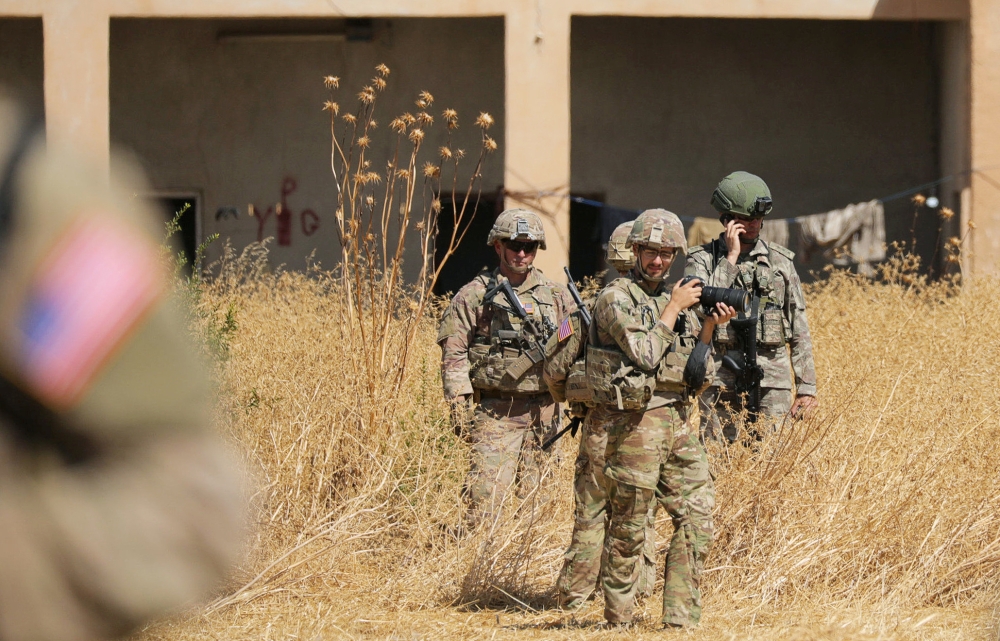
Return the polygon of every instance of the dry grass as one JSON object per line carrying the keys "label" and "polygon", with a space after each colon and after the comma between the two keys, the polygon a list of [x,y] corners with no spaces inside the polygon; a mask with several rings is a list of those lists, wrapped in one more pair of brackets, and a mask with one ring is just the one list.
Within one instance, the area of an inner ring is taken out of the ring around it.
{"label": "dry grass", "polygon": [[[347,318],[338,277],[317,271],[309,274],[257,272],[236,260],[205,291],[200,304],[209,318],[236,304],[238,325],[219,373],[222,384],[222,419],[257,476],[257,528],[249,560],[217,602],[145,630],[145,639],[330,638],[635,638],[654,634],[660,608],[656,598],[644,604],[647,623],[626,632],[602,630],[600,599],[573,618],[551,609],[548,600],[571,529],[574,440],[563,439],[545,493],[514,500],[501,521],[456,538],[463,511],[459,495],[466,464],[466,446],[452,436],[440,390],[434,317],[423,317],[410,350],[410,364],[397,388],[378,388],[376,399],[352,369],[357,342]],[[671,635],[702,639],[996,639],[994,604],[1000,592],[999,393],[1000,282],[983,279],[958,292],[947,285],[926,285],[896,263],[879,285],[838,273],[807,291],[822,402],[819,415],[750,449],[712,447],[718,495],[716,544],[708,563],[705,616],[701,628]],[[369,405],[389,402],[395,407],[391,424],[368,425]],[[662,518],[658,526],[664,543],[671,525]],[[394,354],[406,332],[389,336]]]}

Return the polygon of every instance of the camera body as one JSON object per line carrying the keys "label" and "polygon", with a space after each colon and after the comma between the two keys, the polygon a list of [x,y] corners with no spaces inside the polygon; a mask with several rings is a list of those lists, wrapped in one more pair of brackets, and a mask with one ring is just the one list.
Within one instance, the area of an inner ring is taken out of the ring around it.
{"label": "camera body", "polygon": [[750,313],[751,301],[751,294],[743,289],[713,287],[705,286],[702,280],[695,275],[688,275],[683,278],[680,285],[685,285],[690,282],[696,281],[702,284],[702,293],[700,301],[703,309],[710,313],[715,307],[717,303],[721,302],[745,314]]}

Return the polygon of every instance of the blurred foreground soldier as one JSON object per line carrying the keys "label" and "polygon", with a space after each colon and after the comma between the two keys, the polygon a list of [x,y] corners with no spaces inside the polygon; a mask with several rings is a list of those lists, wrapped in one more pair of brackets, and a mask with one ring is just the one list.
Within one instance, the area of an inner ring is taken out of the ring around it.
{"label": "blurred foreground soldier", "polygon": [[[541,442],[558,428],[558,409],[542,378],[543,346],[562,320],[574,307],[566,288],[548,279],[532,265],[538,249],[545,249],[545,235],[539,215],[524,209],[511,209],[500,213],[486,241],[498,253],[500,266],[491,272],[485,270],[456,294],[443,317],[437,340],[442,349],[442,378],[445,396],[453,405],[455,431],[471,442],[472,456],[465,489],[471,523],[495,517],[509,489],[518,480],[522,494],[536,488],[542,474]],[[502,290],[508,284],[515,302]],[[526,315],[521,319],[516,306]]]}
{"label": "blurred foreground soldier", "polygon": [[152,218],[136,213],[140,202],[112,189],[68,155],[44,152],[44,142],[27,128],[12,104],[0,100],[0,429],[0,639],[95,640],[123,634],[148,618],[188,603],[218,583],[241,546],[243,499],[236,470],[209,425],[210,385],[180,319],[170,305]]}
{"label": "blurred foreground soldier", "polygon": [[586,369],[594,401],[593,422],[607,427],[606,472],[610,509],[606,561],[600,574],[605,598],[605,619],[615,625],[632,621],[650,510],[658,499],[670,515],[675,529],[667,554],[662,619],[666,626],[696,625],[701,615],[700,578],[713,535],[714,488],[704,448],[687,418],[693,398],[711,379],[710,343],[715,324],[729,320],[735,311],[723,305],[702,324],[692,308],[701,298],[700,283],[677,284],[669,291],[663,282],[677,253],[686,250],[683,228],[677,216],[662,209],[644,211],[635,221],[629,239],[637,263],[627,277],[616,280],[600,293],[594,308],[594,325],[587,350]]}
{"label": "blurred foreground soldier", "polygon": [[[574,479],[575,518],[571,542],[564,556],[564,564],[557,582],[558,603],[562,609],[577,610],[600,586],[600,572],[608,520],[608,490],[604,471],[607,430],[605,425],[594,421],[596,413],[587,412],[583,423]],[[553,375],[560,380],[568,376],[559,376],[562,369],[568,375],[570,367],[566,360],[579,362],[578,368],[583,372],[588,328],[583,328],[565,339],[560,347],[569,351],[573,355],[554,354],[547,359],[545,373],[550,389],[559,389],[559,381],[553,381]],[[656,581],[655,502],[649,512],[637,591],[640,596],[650,596]],[[634,266],[635,261],[628,241],[634,221],[629,221],[618,226],[609,238],[606,260],[622,276],[626,276]]]}
{"label": "blurred foreground soldier", "polygon": [[[764,372],[760,384],[760,411],[779,421],[787,415],[797,416],[816,407],[816,377],[804,298],[799,277],[792,261],[794,253],[779,245],[763,241],[759,237],[764,218],[772,209],[771,192],[762,179],[750,173],[739,171],[726,176],[719,184],[712,196],[712,204],[719,213],[725,231],[712,242],[691,249],[684,274],[698,276],[707,286],[743,289],[760,298],[757,331],[757,362]],[[720,386],[713,386],[701,397],[702,433],[716,439],[722,434],[731,442],[737,438],[730,411],[739,412],[744,406],[744,397],[737,393],[735,375],[727,369],[719,367]],[[716,358],[720,360],[727,352],[740,349],[735,331],[729,324],[718,327],[714,338]],[[793,372],[796,395],[793,400]],[[791,361],[786,346],[790,347]]]}

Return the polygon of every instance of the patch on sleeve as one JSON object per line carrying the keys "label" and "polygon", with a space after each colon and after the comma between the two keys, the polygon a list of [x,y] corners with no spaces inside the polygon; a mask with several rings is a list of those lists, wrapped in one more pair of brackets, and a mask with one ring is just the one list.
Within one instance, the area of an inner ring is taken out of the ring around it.
{"label": "patch on sleeve", "polygon": [[525,310],[529,315],[534,314],[534,305],[532,302],[528,302],[523,304],[523,307]]}
{"label": "patch on sleeve", "polygon": [[21,340],[18,355],[25,381],[40,398],[56,407],[69,407],[84,393],[101,368],[162,294],[164,289],[155,248],[141,235],[116,222],[103,218],[88,218],[72,226],[52,248],[44,261],[38,265],[18,325]]}
{"label": "patch on sleeve", "polygon": [[558,341],[562,342],[574,334],[574,329],[571,322],[569,316],[563,320],[558,329]]}

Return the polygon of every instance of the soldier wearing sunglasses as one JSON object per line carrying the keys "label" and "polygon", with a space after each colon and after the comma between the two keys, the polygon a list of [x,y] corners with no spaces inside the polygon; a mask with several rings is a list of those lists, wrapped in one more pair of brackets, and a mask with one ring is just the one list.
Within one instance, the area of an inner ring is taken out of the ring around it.
{"label": "soldier wearing sunglasses", "polygon": [[[815,369],[805,303],[800,280],[793,263],[794,253],[778,244],[764,242],[759,236],[764,218],[772,211],[771,191],[762,179],[747,172],[739,171],[726,176],[715,189],[711,200],[726,230],[712,242],[690,249],[684,274],[698,276],[707,286],[745,289],[760,298],[757,332],[757,361],[765,374],[761,384],[761,411],[777,420],[789,415],[796,417],[817,407]],[[713,438],[723,435],[731,442],[737,437],[731,414],[744,408],[744,399],[736,394],[734,374],[720,365],[717,376],[722,385],[709,388],[701,397],[702,433]],[[726,352],[737,348],[737,337],[728,325],[719,325],[714,336],[715,358],[720,360]]]}
{"label": "soldier wearing sunglasses", "polygon": [[[500,264],[496,270],[482,272],[458,292],[444,314],[437,339],[442,349],[442,378],[445,396],[452,403],[454,430],[472,445],[470,468],[465,487],[471,525],[494,518],[515,482],[522,495],[533,490],[541,480],[544,457],[540,444],[558,429],[558,409],[542,377],[543,362],[528,359],[526,333],[544,327],[551,333],[575,307],[567,289],[545,277],[533,264],[538,248],[545,249],[545,234],[539,215],[524,209],[511,209],[499,214],[486,242],[497,252]],[[508,280],[528,317],[522,322],[509,301],[495,286],[504,279]]]}

